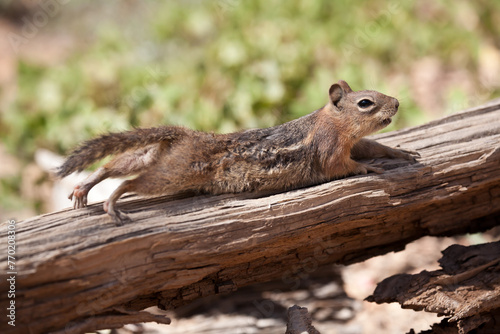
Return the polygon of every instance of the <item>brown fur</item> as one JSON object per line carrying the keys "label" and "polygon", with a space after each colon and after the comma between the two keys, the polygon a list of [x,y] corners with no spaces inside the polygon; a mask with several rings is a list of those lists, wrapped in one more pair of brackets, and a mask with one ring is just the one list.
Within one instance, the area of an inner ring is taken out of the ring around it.
{"label": "brown fur", "polygon": [[270,128],[249,130],[227,134],[214,134],[195,131],[179,127],[166,126],[105,135],[89,141],[78,147],[59,169],[58,176],[63,177],[75,171],[79,171],[108,155],[117,155],[112,161],[100,168],[86,180],[75,188],[69,199],[74,198],[76,209],[87,205],[87,193],[94,185],[108,177],[138,175],[135,179],[124,181],[103,206],[118,225],[128,218],[114,208],[116,202],[123,193],[132,192],[144,195],[157,195],[174,194],[187,191],[203,192],[215,194],[262,190],[287,190],[315,184],[355,174],[365,174],[369,171],[380,173],[381,169],[359,163],[352,159],[380,157],[402,158],[413,161],[412,152],[393,149],[361,138],[386,126],[397,111],[399,103],[396,99],[374,91],[353,92],[346,82],[340,81],[330,87],[328,104],[312,113],[298,119]]}

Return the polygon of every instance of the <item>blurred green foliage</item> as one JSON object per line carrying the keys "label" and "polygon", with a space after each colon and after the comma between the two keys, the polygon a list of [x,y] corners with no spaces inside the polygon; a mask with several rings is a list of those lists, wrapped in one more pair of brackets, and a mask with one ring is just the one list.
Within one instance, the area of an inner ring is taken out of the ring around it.
{"label": "blurred green foliage", "polygon": [[[416,60],[425,57],[435,57],[448,67],[464,69],[469,73],[473,85],[478,84],[479,50],[485,43],[498,45],[500,2],[482,0],[473,2],[457,0],[387,2],[379,0],[349,1],[263,0],[256,1],[222,0],[218,1],[151,1],[137,2],[129,13],[120,12],[120,2],[111,1],[121,20],[108,20],[107,13],[99,14],[99,5],[73,1],[61,10],[91,12],[86,28],[92,31],[93,38],[79,46],[68,59],[57,65],[39,65],[23,60],[18,67],[18,92],[16,100],[3,114],[0,125],[2,139],[9,149],[28,161],[37,147],[44,147],[65,154],[83,140],[107,131],[121,131],[136,126],[154,126],[160,124],[174,124],[207,131],[229,132],[244,128],[271,126],[301,116],[321,107],[327,102],[328,86],[340,79],[347,80],[353,89],[375,89],[400,98],[401,110],[389,130],[422,122],[427,118],[419,108],[408,77]],[[444,97],[449,105],[464,105],[468,93],[458,86],[451,88]],[[485,89],[485,99],[498,95],[498,89]],[[85,31],[75,35],[84,40]],[[51,24],[65,26],[55,19]]]}
{"label": "blurred green foliage", "polygon": [[[223,1],[147,2],[136,6],[147,6],[145,21],[126,23],[111,22],[96,26],[96,36],[92,44],[59,65],[45,67],[24,62],[19,65],[19,92],[16,102],[4,115],[2,122],[3,138],[12,151],[29,158],[37,147],[43,146],[61,153],[66,152],[83,140],[106,131],[119,131],[135,126],[151,126],[159,124],[180,124],[201,130],[226,132],[249,127],[266,127],[309,113],[326,103],[326,93],[330,84],[341,78],[347,80],[354,89],[376,89],[402,99],[402,106],[396,126],[406,126],[422,119],[416,104],[408,95],[410,83],[403,81],[399,87],[388,87],[388,77],[408,72],[414,60],[426,55],[435,55],[448,64],[467,67],[471,71],[477,70],[477,52],[482,40],[499,34],[499,27],[485,17],[500,7],[498,2],[439,1],[435,2],[335,1]],[[481,17],[479,29],[471,30],[460,19],[473,10]],[[122,26],[131,24],[140,32],[132,38]]]}

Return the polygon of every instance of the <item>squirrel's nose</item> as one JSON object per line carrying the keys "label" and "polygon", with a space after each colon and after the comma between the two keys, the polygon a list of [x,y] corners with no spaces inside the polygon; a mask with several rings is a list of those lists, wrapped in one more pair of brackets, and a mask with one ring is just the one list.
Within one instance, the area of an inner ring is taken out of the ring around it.
{"label": "squirrel's nose", "polygon": [[397,110],[399,106],[399,102],[396,98],[395,100],[395,107]]}

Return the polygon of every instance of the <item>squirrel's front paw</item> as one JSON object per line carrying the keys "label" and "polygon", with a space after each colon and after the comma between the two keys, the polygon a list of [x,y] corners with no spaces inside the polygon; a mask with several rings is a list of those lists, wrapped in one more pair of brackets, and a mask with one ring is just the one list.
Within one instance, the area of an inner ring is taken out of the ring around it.
{"label": "squirrel's front paw", "polygon": [[412,150],[402,149],[398,147],[397,149],[392,149],[391,153],[391,157],[394,158],[400,158],[404,159],[413,163],[417,162],[416,158],[418,158],[422,156],[416,151]]}
{"label": "squirrel's front paw", "polygon": [[366,174],[369,172],[373,172],[379,174],[385,173],[384,172],[385,170],[381,168],[375,167],[367,164],[363,164],[359,163],[357,166],[357,168],[354,173],[355,174],[357,175],[362,174]]}
{"label": "squirrel's front paw", "polygon": [[87,206],[87,197],[88,191],[86,191],[79,186],[81,185],[76,185],[72,193],[68,196],[68,199],[72,200],[74,209],[82,208]]}
{"label": "squirrel's front paw", "polygon": [[381,168],[375,167],[369,165],[365,165],[366,170],[369,172],[373,172],[379,174],[385,173],[384,172],[385,170]]}

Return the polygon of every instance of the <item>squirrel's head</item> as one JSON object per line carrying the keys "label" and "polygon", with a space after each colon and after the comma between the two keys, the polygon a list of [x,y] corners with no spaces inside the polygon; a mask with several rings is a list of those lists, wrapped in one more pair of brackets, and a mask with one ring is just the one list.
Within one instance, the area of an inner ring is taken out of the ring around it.
{"label": "squirrel's head", "polygon": [[360,138],[385,127],[391,123],[391,117],[395,115],[399,106],[399,101],[395,98],[383,94],[378,92],[369,90],[358,91],[354,92],[345,81],[341,80],[337,83],[332,85],[329,90],[329,105],[331,111],[357,128],[355,136]]}

